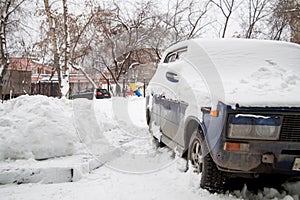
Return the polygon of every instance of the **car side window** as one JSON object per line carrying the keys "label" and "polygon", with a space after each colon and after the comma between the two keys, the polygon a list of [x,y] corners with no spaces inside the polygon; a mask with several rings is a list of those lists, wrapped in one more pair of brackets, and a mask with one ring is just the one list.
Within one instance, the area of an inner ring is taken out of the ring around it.
{"label": "car side window", "polygon": [[107,90],[103,89],[101,90],[100,91],[104,94],[108,93],[107,92]]}
{"label": "car side window", "polygon": [[177,52],[177,60],[179,60],[187,54],[187,49],[184,49]]}
{"label": "car side window", "polygon": [[164,62],[165,63],[175,62],[177,55],[177,53],[176,52],[172,52],[168,54],[165,59]]}
{"label": "car side window", "polygon": [[176,62],[176,61],[181,59],[182,57],[186,55],[187,51],[187,47],[183,47],[185,48],[181,48],[173,52],[171,52],[168,54],[167,55],[165,59],[164,58],[164,63],[169,63]]}

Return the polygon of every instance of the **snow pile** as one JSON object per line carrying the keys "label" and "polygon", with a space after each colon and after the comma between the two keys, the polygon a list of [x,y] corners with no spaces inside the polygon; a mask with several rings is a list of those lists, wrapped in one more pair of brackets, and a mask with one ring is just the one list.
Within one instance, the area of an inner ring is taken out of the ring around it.
{"label": "snow pile", "polygon": [[21,96],[19,98],[0,104],[0,160],[11,159],[27,159],[31,158],[38,159],[44,159],[61,156],[71,155],[75,153],[75,144],[77,139],[72,120],[72,104],[67,100],[61,100],[53,98],[49,98],[44,96]]}
{"label": "snow pile", "polygon": [[272,92],[280,90],[280,91],[287,90],[291,90],[292,87],[295,86],[300,79],[293,71],[285,69],[275,65],[275,64],[270,65],[272,66],[266,67],[261,67],[250,75],[250,76],[245,79],[241,79],[241,84],[248,84],[248,83],[252,85],[252,88],[258,88],[256,89],[261,90],[264,92],[269,91],[267,92]]}
{"label": "snow pile", "polygon": [[[300,71],[298,66],[300,61],[300,46],[292,43],[276,41],[251,40],[235,39],[226,39],[224,40],[214,40],[210,41],[196,40],[200,46],[204,48],[213,63],[212,67],[216,69],[219,76],[209,76],[204,78],[212,79],[220,82],[224,88],[225,98],[223,102],[233,105],[237,103],[246,106],[299,106]],[[218,96],[220,91],[215,91],[209,90]]]}
{"label": "snow pile", "polygon": [[[247,185],[244,185],[243,189],[240,191],[234,191],[234,196],[245,199],[256,199],[260,200],[269,199],[288,200],[299,200],[299,194],[300,196],[299,189],[299,185],[300,182],[296,183],[290,183],[286,184],[285,189],[284,191],[279,191],[276,189],[272,188],[268,188],[266,187],[258,191],[256,194],[248,190],[248,189]],[[298,189],[295,190],[295,191],[292,191],[296,186]],[[296,190],[298,190],[298,192],[297,193]]]}

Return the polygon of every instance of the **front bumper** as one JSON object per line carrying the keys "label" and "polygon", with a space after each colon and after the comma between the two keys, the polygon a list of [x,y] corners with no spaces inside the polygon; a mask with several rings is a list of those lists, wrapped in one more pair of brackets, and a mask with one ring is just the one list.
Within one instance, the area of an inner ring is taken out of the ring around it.
{"label": "front bumper", "polygon": [[[273,141],[261,142],[253,141],[246,144],[250,147],[246,150],[244,149],[241,151],[231,150],[229,151],[224,149],[225,142],[220,146],[219,150],[214,151],[213,155],[212,155],[217,165],[221,170],[229,172],[252,173],[260,173],[271,174],[276,173],[290,175],[300,175],[300,143],[292,143]],[[239,143],[239,140],[234,142]]]}

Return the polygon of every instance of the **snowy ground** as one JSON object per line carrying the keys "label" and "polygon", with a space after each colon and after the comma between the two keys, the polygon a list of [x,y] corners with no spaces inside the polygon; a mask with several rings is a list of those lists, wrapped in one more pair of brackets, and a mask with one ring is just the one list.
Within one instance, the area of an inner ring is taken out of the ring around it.
{"label": "snowy ground", "polygon": [[87,160],[91,162],[87,165],[79,165],[77,177],[64,180],[58,179],[52,184],[46,184],[45,179],[27,184],[12,184],[0,185],[0,200],[15,199],[70,199],[74,200],[83,199],[213,199],[299,199],[300,192],[300,182],[286,184],[285,191],[279,191],[275,189],[265,188],[256,193],[249,192],[246,187],[241,191],[223,195],[219,194],[212,194],[199,188],[200,175],[195,174],[190,170],[184,173],[185,164],[184,160],[176,157],[173,152],[166,148],[157,149],[153,143],[145,121],[144,98],[117,98],[91,101],[80,99],[72,101],[36,96],[32,97],[24,96],[0,105],[0,182],[4,170],[8,171],[14,168],[17,172],[26,171],[30,165],[40,169],[48,169],[48,175],[60,177],[64,175],[50,170],[53,165],[56,169],[60,169],[64,166],[72,166]]}

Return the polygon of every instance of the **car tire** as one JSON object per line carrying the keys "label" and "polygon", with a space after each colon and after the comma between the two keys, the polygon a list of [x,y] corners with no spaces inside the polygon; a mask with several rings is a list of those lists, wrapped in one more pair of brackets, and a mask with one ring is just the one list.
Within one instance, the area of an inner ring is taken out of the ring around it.
{"label": "car tire", "polygon": [[200,185],[200,187],[207,190],[212,193],[217,192],[217,193],[221,193],[225,192],[225,188],[227,177],[226,179],[226,174],[218,169],[211,156],[209,152],[203,136],[201,131],[200,130],[196,130],[192,135],[190,140],[188,152],[188,159],[191,163],[194,168],[195,173],[202,173]]}

